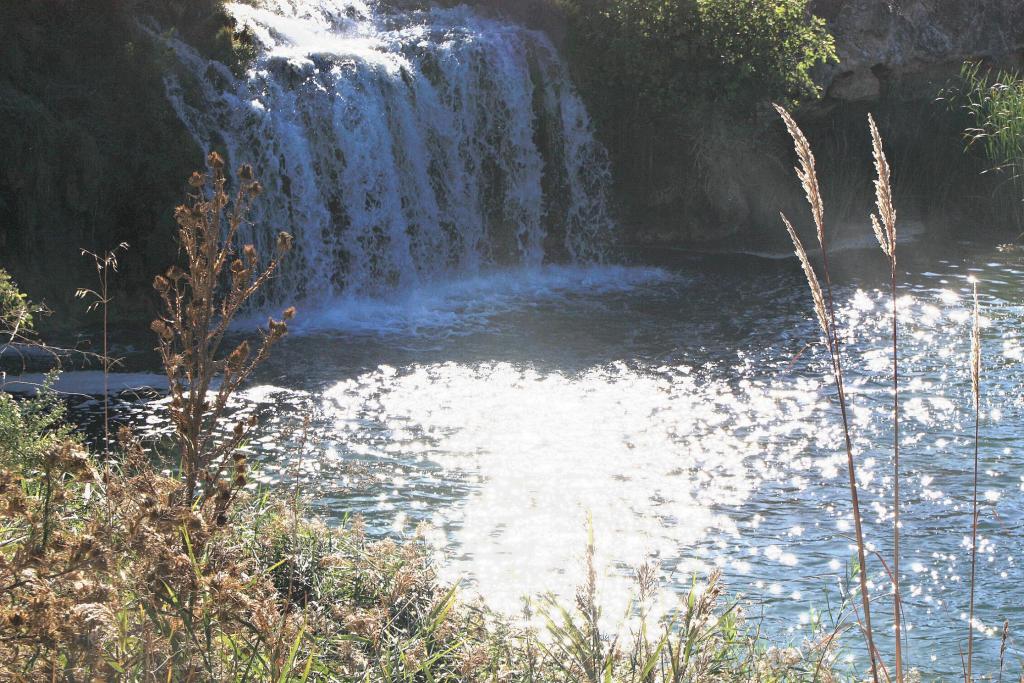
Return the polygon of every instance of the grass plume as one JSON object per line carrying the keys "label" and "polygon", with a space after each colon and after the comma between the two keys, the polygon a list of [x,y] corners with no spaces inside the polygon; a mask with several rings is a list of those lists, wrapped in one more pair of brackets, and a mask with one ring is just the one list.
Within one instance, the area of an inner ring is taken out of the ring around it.
{"label": "grass plume", "polygon": [[873,157],[876,176],[874,183],[876,198],[876,212],[870,216],[872,226],[882,252],[888,258],[890,269],[890,289],[892,312],[892,329],[891,333],[893,386],[893,549],[892,567],[895,675],[897,683],[903,683],[902,604],[900,566],[901,551],[900,546],[900,415],[899,392],[898,324],[896,211],[894,206],[891,185],[891,171],[884,149],[883,141],[874,117],[869,113],[868,120],[872,141]]}

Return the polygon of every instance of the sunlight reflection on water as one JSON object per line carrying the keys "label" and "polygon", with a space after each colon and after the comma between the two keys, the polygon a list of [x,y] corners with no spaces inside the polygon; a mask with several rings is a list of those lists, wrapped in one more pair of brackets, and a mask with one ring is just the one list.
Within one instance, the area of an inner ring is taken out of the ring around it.
{"label": "sunlight reflection on water", "polygon": [[[686,591],[692,574],[721,566],[731,589],[763,604],[767,620],[796,640],[846,570],[853,548],[838,411],[817,329],[795,265],[783,263],[741,268],[683,267],[681,277],[637,276],[618,289],[605,286],[588,295],[594,277],[555,272],[558,291],[502,290],[493,314],[472,310],[473,329],[456,337],[421,333],[311,332],[291,340],[243,403],[264,417],[267,434],[253,446],[264,454],[266,481],[287,479],[290,428],[310,411],[317,443],[303,459],[302,475],[324,513],[362,512],[376,533],[408,533],[425,521],[449,579],[465,577],[496,607],[517,613],[523,596],[549,590],[569,598],[582,578],[587,516],[592,518],[607,619],[618,620],[632,592],[631,569],[653,559],[672,590]],[[897,301],[901,319],[904,588],[912,652],[931,652],[939,642],[938,671],[955,674],[966,602],[965,571],[969,557],[969,473],[974,417],[970,414],[968,273],[981,279],[984,342],[981,560],[978,613],[982,630],[991,635],[1004,618],[1022,618],[1018,531],[1022,522],[1021,347],[1020,267],[985,254],[980,258],[926,259]],[[888,343],[890,300],[879,282],[866,277],[837,290],[845,342],[854,442],[868,541],[887,557],[891,536],[891,387]],[[882,630],[889,612],[884,569],[870,560]],[[996,661],[999,640],[981,642],[982,660]]]}

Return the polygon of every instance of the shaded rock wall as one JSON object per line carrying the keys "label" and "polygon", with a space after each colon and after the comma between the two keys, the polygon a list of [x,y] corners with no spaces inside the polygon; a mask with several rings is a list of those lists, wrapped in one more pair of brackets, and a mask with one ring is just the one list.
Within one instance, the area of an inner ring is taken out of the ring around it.
{"label": "shaded rock wall", "polygon": [[928,88],[939,80],[956,73],[963,61],[969,59],[985,59],[1001,65],[1019,66],[1024,55],[1024,3],[1019,0],[816,0],[812,4],[813,12],[827,20],[836,40],[840,63],[822,70],[821,78],[829,96],[841,100],[861,100],[877,98],[891,85],[900,85],[903,96],[928,96]]}

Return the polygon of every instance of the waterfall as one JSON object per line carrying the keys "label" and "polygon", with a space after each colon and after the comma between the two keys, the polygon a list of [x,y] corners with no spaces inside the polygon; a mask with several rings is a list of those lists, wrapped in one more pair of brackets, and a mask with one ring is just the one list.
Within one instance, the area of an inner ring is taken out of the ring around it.
{"label": "waterfall", "polygon": [[178,114],[201,148],[225,150],[231,167],[251,163],[265,187],[244,238],[268,254],[279,229],[292,232],[296,245],[269,293],[270,301],[383,295],[498,266],[536,266],[551,262],[585,263],[601,260],[614,232],[607,202],[610,172],[606,151],[594,138],[589,117],[556,50],[544,34],[479,15],[467,7],[399,10],[361,0],[266,0],[258,4],[228,4],[237,26],[255,38],[259,55],[243,79],[178,42],[172,41],[182,67],[167,76],[167,92]]}

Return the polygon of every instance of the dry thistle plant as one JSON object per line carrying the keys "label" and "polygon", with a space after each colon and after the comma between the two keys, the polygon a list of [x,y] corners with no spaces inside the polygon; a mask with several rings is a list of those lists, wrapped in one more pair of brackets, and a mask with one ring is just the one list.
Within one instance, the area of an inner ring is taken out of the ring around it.
{"label": "dry thistle plant", "polygon": [[882,251],[889,261],[890,273],[892,316],[893,422],[893,473],[894,477],[893,500],[893,560],[892,579],[894,598],[895,676],[897,683],[903,683],[902,602],[900,582],[900,460],[898,334],[896,232],[896,213],[893,203],[891,185],[891,172],[884,150],[883,141],[873,116],[869,113],[868,120],[872,140],[874,164],[877,178],[874,182],[877,213],[870,216],[873,229]]}
{"label": "dry thistle plant", "polygon": [[824,205],[816,172],[814,155],[810,145],[797,123],[785,109],[778,105],[774,105],[784,122],[793,140],[799,163],[795,170],[806,195],[815,225],[822,259],[825,287],[823,291],[799,237],[789,220],[781,215],[808,280],[814,302],[816,314],[827,339],[833,377],[836,387],[840,406],[848,465],[849,486],[855,527],[861,599],[863,614],[861,626],[866,639],[873,682],[878,683],[879,656],[874,644],[867,580],[866,546],[864,539],[854,456],[848,414],[839,334],[836,328],[836,318],[830,277],[824,218]]}
{"label": "dry thistle plant", "polygon": [[207,159],[213,175],[193,173],[188,183],[193,189],[188,202],[175,210],[180,246],[186,257],[185,269],[174,266],[153,281],[163,303],[161,315],[150,325],[159,338],[159,350],[170,387],[170,418],[175,428],[180,454],[180,467],[184,485],[183,502],[191,505],[201,493],[204,501],[215,500],[214,518],[223,524],[230,501],[246,482],[246,459],[238,449],[255,426],[255,418],[237,423],[228,437],[216,437],[216,428],[224,419],[229,399],[268,356],[272,347],[285,336],[295,308],[287,308],[280,321],[271,318],[255,348],[245,339],[227,354],[221,350],[231,323],[246,303],[273,275],[281,258],[291,249],[292,236],[282,231],[278,236],[276,254],[263,266],[253,244],[237,247],[238,233],[262,188],[248,165],[239,168],[240,186],[232,201],[227,194],[223,159],[214,151]]}

